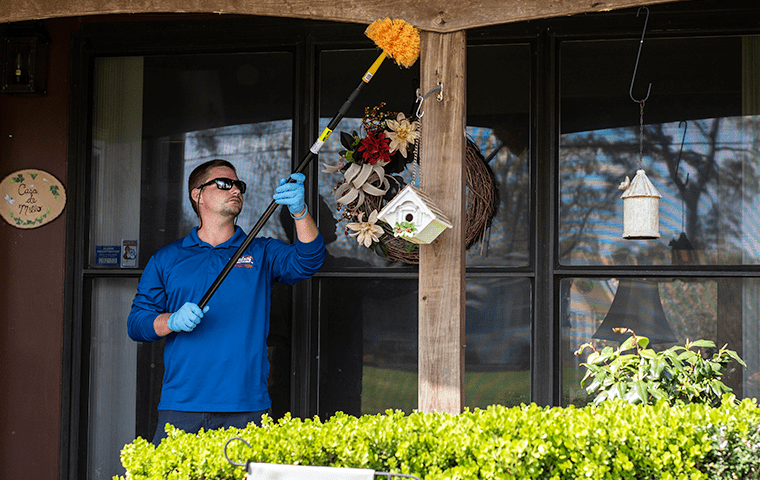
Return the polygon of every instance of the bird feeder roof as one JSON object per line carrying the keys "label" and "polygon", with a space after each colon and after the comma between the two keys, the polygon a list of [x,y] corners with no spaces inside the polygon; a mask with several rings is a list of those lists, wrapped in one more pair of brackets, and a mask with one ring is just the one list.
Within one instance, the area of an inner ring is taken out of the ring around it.
{"label": "bird feeder roof", "polygon": [[625,190],[625,191],[621,196],[622,199],[633,197],[650,197],[661,198],[661,195],[649,179],[643,169],[639,169],[630,184]]}

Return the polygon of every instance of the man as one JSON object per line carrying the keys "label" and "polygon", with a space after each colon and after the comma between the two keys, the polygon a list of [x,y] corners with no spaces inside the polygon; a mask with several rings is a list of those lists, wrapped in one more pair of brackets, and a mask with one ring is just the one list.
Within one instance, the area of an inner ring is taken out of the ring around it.
{"label": "man", "polygon": [[238,179],[234,166],[225,160],[212,160],[196,168],[187,180],[190,200],[200,223],[186,237],[163,247],[149,261],[142,275],[128,319],[128,334],[134,341],[152,341],[167,337],[164,353],[165,370],[158,412],[158,427],[152,443],[158,445],[166,435],[164,430],[167,423],[187,432],[230,427],[244,427],[251,422],[260,424],[261,416],[269,411],[271,403],[267,389],[268,365],[266,343],[269,326],[270,292],[274,281],[291,284],[311,276],[321,267],[325,256],[325,244],[304,202],[303,173],[290,175],[296,183],[288,183],[283,178],[273,197],[278,204],[287,206],[296,227],[297,242],[293,245],[271,238],[255,238],[202,311],[197,303],[247,236],[242,229],[234,224],[243,207],[246,185]]}

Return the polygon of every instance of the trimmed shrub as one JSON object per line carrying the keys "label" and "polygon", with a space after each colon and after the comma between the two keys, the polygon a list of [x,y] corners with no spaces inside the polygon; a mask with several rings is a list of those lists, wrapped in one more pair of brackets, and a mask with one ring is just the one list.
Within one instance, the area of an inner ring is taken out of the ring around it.
{"label": "trimmed shrub", "polygon": [[327,420],[285,418],[275,423],[266,418],[262,427],[220,430],[190,434],[168,427],[168,437],[157,448],[140,437],[125,447],[121,456],[127,478],[137,480],[204,480],[243,479],[245,468],[231,465],[225,458],[224,445],[231,437],[240,437],[250,444],[251,448],[238,441],[230,442],[227,449],[228,458],[240,463],[245,461],[363,468],[416,475],[427,480],[522,479],[710,479],[759,478],[760,410],[755,401],[745,400],[736,404],[728,400],[718,407],[701,404],[669,406],[665,400],[649,406],[613,400],[581,408],[540,407],[533,404],[510,408],[497,405],[460,414],[387,412],[382,415],[354,417],[339,413]]}

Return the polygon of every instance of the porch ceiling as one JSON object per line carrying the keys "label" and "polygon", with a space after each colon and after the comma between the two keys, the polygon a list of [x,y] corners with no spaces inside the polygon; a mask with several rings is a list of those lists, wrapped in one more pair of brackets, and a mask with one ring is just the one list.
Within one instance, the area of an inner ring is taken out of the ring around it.
{"label": "porch ceiling", "polygon": [[388,0],[383,2],[375,0],[3,0],[0,4],[0,23],[39,19],[109,14],[142,13],[207,13],[256,15],[299,18],[368,24],[380,18],[402,18],[421,30],[444,33],[485,26],[544,18],[687,0],[461,0],[457,1],[435,0]]}

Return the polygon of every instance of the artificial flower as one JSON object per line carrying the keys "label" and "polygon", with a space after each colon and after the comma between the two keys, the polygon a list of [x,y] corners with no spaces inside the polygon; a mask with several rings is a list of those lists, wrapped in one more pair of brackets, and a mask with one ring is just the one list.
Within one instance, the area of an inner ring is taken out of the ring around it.
{"label": "artificial flower", "polygon": [[343,165],[341,164],[335,165],[331,165],[326,163],[322,163],[323,168],[322,168],[321,172],[326,173],[336,173],[340,171],[343,167]]}
{"label": "artificial flower", "polygon": [[383,168],[387,162],[379,162],[373,165],[365,163],[360,166],[355,163],[350,164],[344,173],[344,181],[336,188],[335,193],[338,203],[345,205],[353,204],[352,210],[359,208],[364,202],[365,198],[365,194],[373,196],[383,196],[389,190],[390,186],[389,182]]}
{"label": "artificial flower", "polygon": [[390,139],[389,153],[400,152],[404,158],[407,158],[407,146],[414,143],[419,136],[419,132],[417,131],[418,123],[417,121],[410,122],[403,113],[398,113],[396,120],[388,119],[385,123],[390,130],[387,135]]}
{"label": "artificial flower", "polygon": [[362,156],[366,163],[373,165],[380,161],[385,162],[390,162],[390,154],[388,140],[383,132],[375,133],[371,131],[367,131],[367,136],[360,141],[358,151],[363,152]]}
{"label": "artificial flower", "polygon": [[376,224],[378,213],[375,209],[370,215],[366,222],[362,221],[363,219],[364,212],[359,213],[358,218],[358,222],[354,223],[348,223],[346,227],[354,232],[348,234],[357,238],[357,242],[368,248],[375,242],[379,242],[379,237],[383,234],[383,230],[381,226]]}

